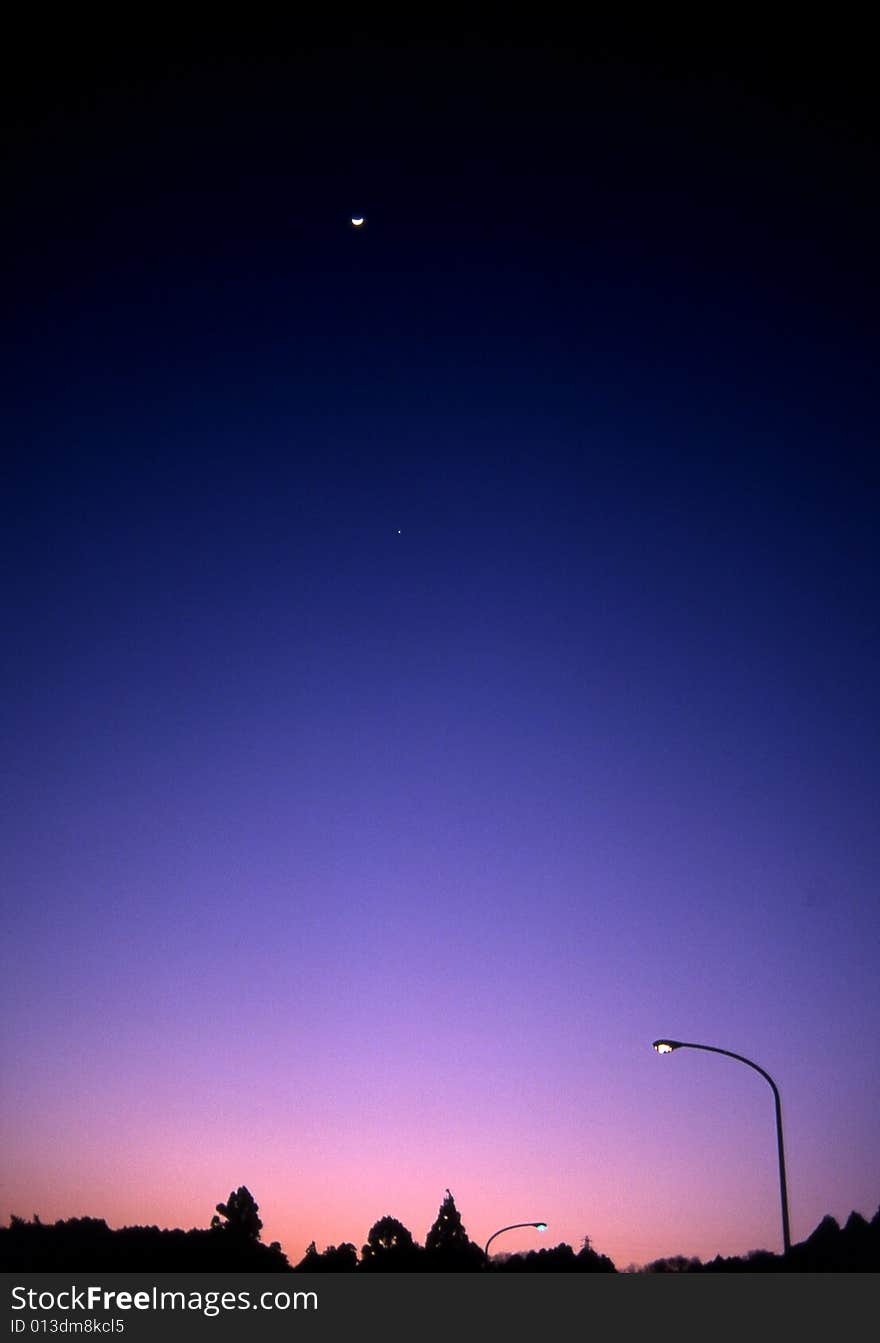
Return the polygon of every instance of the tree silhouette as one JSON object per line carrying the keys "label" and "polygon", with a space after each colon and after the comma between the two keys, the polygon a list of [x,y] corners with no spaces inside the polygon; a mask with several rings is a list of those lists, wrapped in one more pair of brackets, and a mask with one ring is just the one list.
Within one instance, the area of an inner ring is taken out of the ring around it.
{"label": "tree silhouette", "polygon": [[[224,1227],[215,1216],[213,1229],[160,1229],[155,1226],[131,1226],[112,1230],[103,1219],[80,1217],[48,1224],[11,1214],[8,1227],[0,1226],[0,1271],[86,1273],[101,1271],[124,1273],[207,1272],[290,1272],[291,1267],[277,1242],[270,1246],[260,1243],[258,1210],[247,1189],[241,1189],[217,1210],[227,1220]],[[833,1217],[825,1217],[809,1237],[784,1256],[761,1250],[724,1260],[719,1256],[709,1263],[679,1255],[653,1261],[642,1267],[631,1266],[623,1272],[657,1273],[880,1272],[880,1208],[869,1223],[861,1214],[853,1212],[842,1229]],[[425,1251],[397,1219],[384,1217],[372,1227],[359,1269],[393,1271],[461,1269],[475,1266],[464,1257],[470,1246],[480,1267],[484,1253],[467,1239],[449,1192],[432,1231],[433,1252]],[[576,1255],[570,1244],[524,1254],[494,1257],[492,1272],[615,1272],[612,1261],[585,1244]],[[356,1251],[352,1244],[331,1245],[320,1255],[312,1243],[298,1270],[351,1271],[356,1265]],[[461,1250],[461,1258],[445,1256],[441,1245],[450,1241]],[[251,1234],[235,1234],[234,1228],[244,1222]]]}
{"label": "tree silhouette", "polygon": [[213,1216],[211,1223],[212,1228],[222,1230],[242,1240],[249,1241],[258,1241],[263,1224],[258,1215],[258,1206],[249,1190],[242,1185],[237,1191],[231,1191],[226,1203],[219,1203],[216,1207],[216,1213],[225,1218],[226,1222],[222,1223],[219,1216]]}
{"label": "tree silhouette", "polygon": [[663,1257],[649,1263],[642,1271],[646,1273],[660,1274],[685,1273],[699,1271],[701,1263],[698,1257],[681,1255]]}
{"label": "tree silhouette", "polygon": [[309,1245],[303,1258],[295,1267],[296,1271],[317,1272],[344,1272],[356,1270],[358,1266],[356,1246],[346,1241],[338,1246],[330,1245],[320,1254],[317,1249],[313,1240]]}
{"label": "tree silhouette", "polygon": [[426,1237],[425,1249],[428,1265],[436,1268],[462,1270],[483,1268],[485,1257],[480,1247],[470,1240],[465,1229],[451,1191],[447,1189],[436,1218]]}
{"label": "tree silhouette", "polygon": [[155,1226],[132,1226],[111,1230],[104,1220],[85,1217],[49,1224],[16,1220],[8,1229],[0,1227],[0,1269],[59,1272],[286,1272],[291,1268],[280,1247],[215,1229],[160,1229]]}
{"label": "tree silhouette", "polygon": [[413,1268],[422,1251],[414,1240],[410,1231],[396,1218],[386,1215],[374,1224],[368,1233],[367,1242],[362,1248],[361,1262],[362,1268],[388,1271],[406,1271]]}
{"label": "tree silhouette", "polygon": [[491,1270],[505,1272],[592,1272],[614,1273],[616,1269],[612,1261],[585,1244],[577,1254],[568,1243],[561,1243],[554,1247],[532,1250],[525,1254],[513,1255],[493,1261]]}

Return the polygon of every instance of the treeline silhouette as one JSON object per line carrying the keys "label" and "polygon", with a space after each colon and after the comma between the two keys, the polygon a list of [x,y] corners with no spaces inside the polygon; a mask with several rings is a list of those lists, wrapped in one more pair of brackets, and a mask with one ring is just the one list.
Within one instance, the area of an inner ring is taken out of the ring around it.
{"label": "treeline silhouette", "polygon": [[[386,1214],[371,1227],[360,1253],[350,1241],[318,1251],[313,1241],[300,1261],[292,1266],[278,1243],[263,1244],[258,1206],[249,1190],[242,1185],[217,1207],[209,1228],[187,1230],[140,1226],[110,1229],[104,1220],[86,1217],[44,1224],[36,1214],[30,1222],[13,1214],[8,1227],[0,1227],[0,1270],[20,1272],[232,1272],[564,1272],[617,1273],[612,1260],[594,1250],[587,1236],[578,1252],[566,1243],[516,1254],[497,1254],[488,1261],[482,1248],[469,1238],[451,1193],[448,1189],[422,1245],[398,1219]],[[631,1273],[880,1271],[880,1208],[870,1222],[854,1211],[843,1228],[827,1215],[806,1240],[793,1246],[786,1256],[760,1250],[735,1258],[716,1258],[708,1262],[677,1255],[622,1270]]]}
{"label": "treeline silhouette", "polygon": [[218,1204],[209,1229],[169,1230],[151,1226],[136,1226],[112,1230],[103,1219],[84,1217],[44,1225],[36,1214],[31,1222],[12,1215],[9,1228],[0,1228],[0,1264],[4,1271],[112,1271],[116,1272],[289,1271],[290,1265],[277,1241],[267,1246],[260,1241],[262,1226],[256,1202],[245,1186],[231,1193],[225,1204]]}
{"label": "treeline silhouette", "polygon": [[825,1216],[807,1239],[792,1246],[787,1255],[780,1255],[764,1250],[751,1251],[746,1256],[725,1258],[718,1256],[704,1264],[698,1259],[681,1256],[659,1259],[640,1268],[627,1270],[645,1273],[828,1272],[880,1272],[880,1207],[870,1222],[854,1210],[842,1228],[833,1216]]}

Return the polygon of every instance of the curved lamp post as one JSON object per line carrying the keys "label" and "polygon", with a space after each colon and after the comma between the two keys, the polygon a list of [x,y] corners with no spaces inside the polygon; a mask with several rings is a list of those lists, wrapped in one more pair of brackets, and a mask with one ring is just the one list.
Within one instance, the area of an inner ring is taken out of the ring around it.
{"label": "curved lamp post", "polygon": [[488,1250],[491,1243],[496,1237],[507,1231],[520,1228],[529,1227],[542,1231],[547,1229],[547,1222],[527,1222],[509,1225],[502,1228],[491,1235],[487,1241],[484,1248],[484,1254],[488,1264],[489,1259]]}
{"label": "curved lamp post", "polygon": [[788,1253],[791,1247],[787,1190],[780,1095],[774,1079],[761,1067],[742,1055],[714,1046],[672,1040],[660,1039],[653,1042],[653,1047],[659,1054],[668,1054],[679,1048],[693,1048],[718,1053],[742,1062],[760,1074],[769,1084],[774,1095],[782,1219],[784,1254]]}

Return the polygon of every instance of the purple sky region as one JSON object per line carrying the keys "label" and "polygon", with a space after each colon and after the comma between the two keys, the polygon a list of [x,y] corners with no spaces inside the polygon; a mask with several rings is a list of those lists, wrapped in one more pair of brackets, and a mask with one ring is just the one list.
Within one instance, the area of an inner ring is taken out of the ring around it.
{"label": "purple sky region", "polygon": [[[772,1095],[760,1078],[731,1060],[687,1050],[659,1059],[650,1043],[662,1034],[737,1050],[772,1072],[783,1096],[793,1240],[823,1217],[878,1208],[878,687],[876,394],[865,340],[871,309],[869,154],[765,105],[665,77],[647,85],[604,65],[583,101],[562,55],[543,53],[533,100],[507,101],[520,58],[490,59],[492,86],[512,123],[485,102],[417,102],[412,123],[370,103],[371,130],[349,145],[332,118],[309,140],[294,107],[265,129],[260,79],[236,88],[180,71],[147,108],[142,70],[62,124],[62,98],[30,116],[17,141],[4,554],[2,1084],[0,1211],[131,1224],[206,1225],[217,1201],[244,1182],[293,1261],[310,1242],[362,1244],[373,1221],[391,1212],[423,1240],[447,1185],[479,1243],[505,1222],[545,1218],[548,1233],[513,1232],[497,1250],[590,1238],[621,1267],[665,1254],[733,1254],[781,1244]],[[397,77],[443,88],[437,55],[385,55]],[[231,146],[205,132],[204,88],[219,116],[251,118]],[[520,136],[565,113],[568,127],[539,160]],[[583,134],[596,149],[587,181],[574,142]],[[69,203],[64,229],[44,207],[54,191]]]}

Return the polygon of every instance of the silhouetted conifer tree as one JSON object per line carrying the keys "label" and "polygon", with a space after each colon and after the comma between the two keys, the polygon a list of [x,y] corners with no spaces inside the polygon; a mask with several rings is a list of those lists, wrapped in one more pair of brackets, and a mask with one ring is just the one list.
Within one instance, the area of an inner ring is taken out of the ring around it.
{"label": "silhouetted conifer tree", "polygon": [[440,1268],[462,1270],[483,1268],[485,1257],[482,1251],[468,1236],[451,1192],[448,1188],[436,1218],[426,1237],[426,1265]]}
{"label": "silhouetted conifer tree", "polygon": [[316,1262],[320,1257],[316,1247],[316,1243],[314,1240],[308,1245],[303,1259],[294,1267],[299,1271],[309,1271],[314,1269]]}

